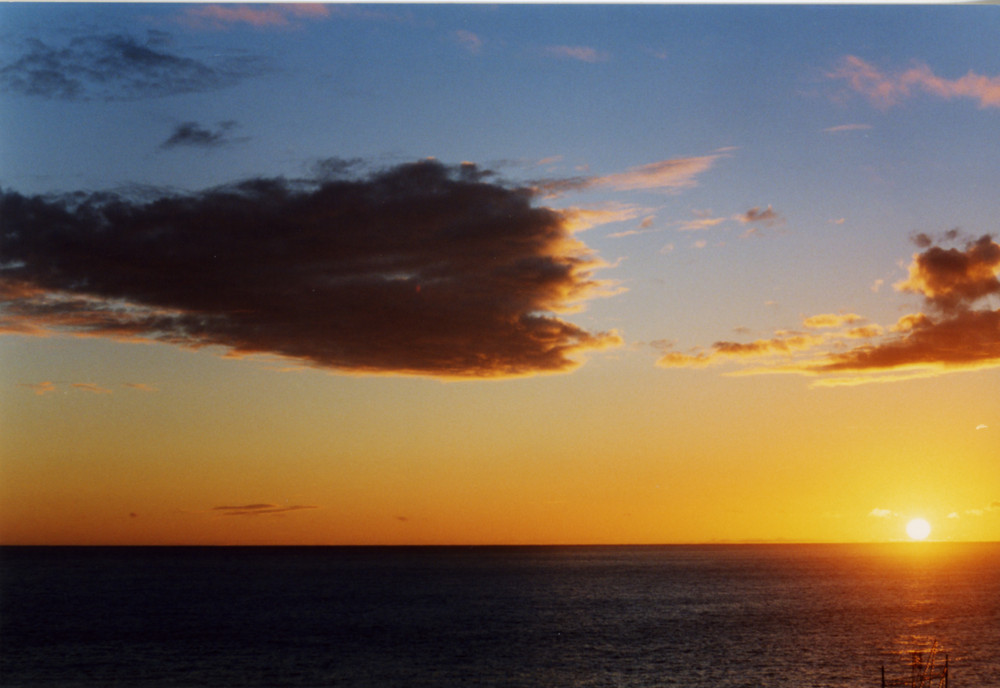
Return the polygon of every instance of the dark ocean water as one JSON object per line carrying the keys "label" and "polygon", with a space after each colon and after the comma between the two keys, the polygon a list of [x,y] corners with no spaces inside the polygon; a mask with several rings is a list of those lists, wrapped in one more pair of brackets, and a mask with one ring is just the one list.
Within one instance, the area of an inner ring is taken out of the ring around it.
{"label": "dark ocean water", "polygon": [[1000,688],[1000,544],[922,544],[662,547],[246,548],[3,548],[0,552],[0,683],[4,686],[204,686],[427,687],[712,686],[879,686],[882,664],[890,675],[905,676],[909,651],[936,645],[948,655],[952,688]]}

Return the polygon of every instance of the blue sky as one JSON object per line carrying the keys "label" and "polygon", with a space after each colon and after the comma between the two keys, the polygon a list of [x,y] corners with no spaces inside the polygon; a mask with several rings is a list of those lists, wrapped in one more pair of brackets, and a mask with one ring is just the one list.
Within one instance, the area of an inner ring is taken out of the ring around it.
{"label": "blue sky", "polygon": [[[207,379],[239,385],[260,410],[283,398],[295,412],[275,410],[276,436],[301,436],[307,397],[364,398],[375,417],[390,417],[440,379],[469,378],[445,407],[494,408],[483,396],[502,395],[502,406],[536,416],[538,387],[554,405],[616,389],[643,389],[622,408],[653,408],[656,387],[682,408],[737,408],[791,399],[837,421],[849,408],[815,388],[850,384],[869,403],[912,399],[912,385],[938,384],[964,404],[996,381],[997,233],[1000,161],[1000,14],[994,6],[528,5],[271,5],[2,3],[0,12],[0,183],[9,207],[3,331],[5,406],[26,395],[51,400],[52,392],[109,393],[103,403],[119,403],[124,393],[173,387],[186,403],[208,404]],[[477,230],[466,251],[416,233],[394,248],[392,227],[405,227],[420,212],[432,233],[454,218]],[[42,427],[70,422],[42,407],[5,413],[24,448]],[[323,273],[304,248],[324,226],[310,225],[325,212],[338,232]],[[452,205],[440,216],[397,189],[440,188]],[[336,286],[357,276],[341,267],[344,254],[357,259],[365,306]],[[79,411],[126,444],[116,412]],[[978,394],[980,416],[970,426],[1000,426],[997,403]],[[979,432],[972,460],[982,475],[995,442]],[[147,416],[149,428],[175,427],[177,407]],[[218,503],[270,503],[276,496],[219,494]],[[585,414],[599,444],[612,443],[618,432]],[[242,402],[226,413],[247,423],[261,415]],[[48,235],[57,215],[83,235]],[[452,280],[457,286],[432,305],[419,301]],[[955,502],[993,499],[967,488]],[[9,466],[30,460],[26,450],[7,454]],[[779,537],[762,524],[747,537]],[[398,263],[367,273],[390,253]],[[345,211],[354,192],[368,200]],[[386,487],[368,475],[373,492]]]}

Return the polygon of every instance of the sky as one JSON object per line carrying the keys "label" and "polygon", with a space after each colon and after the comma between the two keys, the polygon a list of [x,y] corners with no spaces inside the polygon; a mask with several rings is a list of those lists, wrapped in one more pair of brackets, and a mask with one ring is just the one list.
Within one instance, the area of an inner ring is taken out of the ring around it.
{"label": "sky", "polygon": [[353,5],[1,3],[0,28],[0,544],[605,544],[905,541],[908,521],[925,517],[936,540],[1000,540],[1000,258],[1000,9],[984,5]]}

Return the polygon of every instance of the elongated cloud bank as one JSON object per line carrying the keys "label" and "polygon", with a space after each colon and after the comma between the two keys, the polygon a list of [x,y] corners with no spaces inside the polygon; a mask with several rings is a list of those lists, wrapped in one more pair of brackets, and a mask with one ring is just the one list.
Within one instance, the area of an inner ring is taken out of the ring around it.
{"label": "elongated cloud bank", "polygon": [[167,196],[151,202],[137,202],[106,194],[82,194],[53,198],[2,193],[4,263],[0,264],[0,292],[6,302],[0,314],[0,330],[24,334],[59,333],[161,341],[189,347],[222,346],[232,355],[275,354],[327,368],[360,373],[396,373],[448,377],[496,377],[567,371],[579,364],[572,355],[621,343],[615,333],[591,333],[556,316],[589,299],[615,291],[592,275],[603,264],[571,232],[569,219],[559,211],[533,205],[534,192],[488,181],[489,174],[470,164],[452,167],[428,160],[399,166],[361,178],[344,177],[345,164],[326,164],[327,178],[295,182],[278,179],[257,179],[188,196]]}
{"label": "elongated cloud bank", "polygon": [[[914,241],[925,250],[914,254],[907,279],[895,285],[898,291],[917,293],[923,296],[925,311],[905,315],[884,334],[883,328],[873,325],[828,332],[819,335],[780,331],[772,338],[746,343],[720,341],[707,348],[698,348],[690,352],[668,352],[657,363],[663,367],[699,367],[735,361],[757,365],[751,373],[791,372],[814,375],[849,375],[820,381],[824,385],[840,385],[879,381],[888,381],[965,369],[1000,367],[1000,310],[990,309],[991,300],[1000,293],[1000,247],[989,234],[967,242],[963,248],[944,248],[925,235],[918,235]],[[864,319],[851,313],[842,315],[822,314],[806,318],[802,324],[809,329],[837,328],[856,324]],[[837,348],[850,340],[867,340],[863,344],[842,351]],[[797,355],[809,355],[808,360],[801,360]],[[948,240],[956,238],[949,232]]]}

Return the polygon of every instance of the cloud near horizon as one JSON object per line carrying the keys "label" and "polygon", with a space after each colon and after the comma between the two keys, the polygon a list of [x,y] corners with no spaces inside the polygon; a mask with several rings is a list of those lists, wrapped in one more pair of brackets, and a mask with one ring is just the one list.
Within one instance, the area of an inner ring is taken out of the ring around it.
{"label": "cloud near horizon", "polygon": [[35,394],[39,396],[56,391],[56,384],[50,381],[44,381],[39,383],[19,383],[19,386],[32,390]]}
{"label": "cloud near horizon", "polygon": [[[31,390],[37,395],[43,395],[57,390],[57,383],[50,381],[44,381],[39,383],[20,383],[17,385]],[[87,392],[101,394],[113,394],[112,390],[102,387],[95,383],[68,383],[71,388]],[[126,388],[144,392],[156,392],[160,390],[150,385],[143,383],[123,383],[122,386]]]}
{"label": "cloud near horizon", "polygon": [[95,383],[72,383],[70,387],[94,394],[113,394],[112,390],[100,386]]}
{"label": "cloud near horizon", "polygon": [[296,511],[318,509],[318,506],[310,505],[300,505],[282,506],[273,504],[261,503],[253,504],[233,506],[219,506],[213,507],[212,511],[219,512],[224,516],[250,516],[269,515],[285,513]]}
{"label": "cloud near horizon", "polygon": [[144,383],[138,383],[131,382],[127,383],[123,383],[123,386],[127,388],[143,392],[158,392],[159,389],[151,385]]}
{"label": "cloud near horizon", "polygon": [[946,79],[937,75],[925,64],[916,62],[908,70],[895,74],[887,74],[857,56],[849,55],[844,57],[836,68],[827,74],[829,78],[845,80],[850,89],[868,98],[871,103],[884,111],[919,92],[946,99],[967,98],[977,101],[980,108],[1000,107],[1000,76],[986,76],[970,71],[964,76],[957,79]]}
{"label": "cloud near horizon", "polygon": [[[663,355],[656,364],[662,367],[704,367],[738,359],[753,360],[761,365],[742,374],[793,373],[825,377],[815,384],[832,386],[894,381],[969,369],[1000,367],[1000,309],[990,310],[988,300],[1000,292],[1000,247],[989,234],[967,242],[963,248],[944,248],[925,235],[917,235],[913,241],[925,250],[914,254],[907,279],[894,285],[897,291],[922,294],[926,311],[905,315],[886,331],[880,326],[870,325],[814,335],[780,332],[773,338],[744,343],[720,341],[707,348],[698,347],[687,353],[672,351]],[[806,328],[823,329],[851,325],[863,319],[855,314],[834,315],[822,314],[806,318],[803,323]],[[866,343],[843,351],[844,339],[867,339]],[[952,241],[957,235],[951,231],[943,239]],[[762,359],[781,354],[781,360]],[[800,354],[808,354],[810,358],[802,361]]]}
{"label": "cloud near horizon", "polygon": [[594,271],[607,265],[572,234],[573,213],[533,205],[535,192],[490,181],[491,174],[468,162],[456,167],[425,159],[359,177],[348,177],[345,164],[324,167],[337,172],[312,180],[255,179],[190,195],[166,195],[154,201],[136,201],[103,192],[49,197],[0,192],[4,262],[0,268],[0,332],[41,335],[54,333],[161,342],[191,348],[219,346],[230,356],[273,355],[347,373],[420,375],[445,378],[494,378],[569,371],[578,366],[577,354],[621,344],[617,332],[591,333],[555,315],[580,309],[585,301],[619,292],[615,284],[593,278]]}

